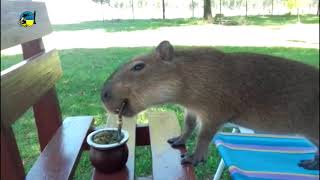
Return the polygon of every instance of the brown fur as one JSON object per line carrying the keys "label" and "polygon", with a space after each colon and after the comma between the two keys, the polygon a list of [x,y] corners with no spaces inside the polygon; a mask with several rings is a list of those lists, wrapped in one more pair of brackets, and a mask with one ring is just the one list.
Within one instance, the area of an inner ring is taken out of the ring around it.
{"label": "brown fur", "polygon": [[[196,48],[176,50],[167,41],[163,41],[152,53],[137,57],[123,66],[108,79],[102,91],[102,97],[107,91],[109,99],[102,98],[107,108],[114,112],[125,98],[129,100],[129,105],[126,109],[124,115],[131,116],[155,104],[173,103],[181,105],[187,109],[185,121],[186,121],[185,129],[180,137],[172,139],[170,143],[178,145],[183,144],[190,135],[195,126],[196,118],[201,123],[197,146],[193,155],[186,160],[195,163],[205,159],[208,145],[219,126],[229,121],[261,132],[291,134],[302,134],[319,144],[319,72],[316,68],[297,62],[278,57],[266,55],[249,53],[225,53],[212,48]],[[130,70],[138,62],[146,64],[144,68],[137,72]]]}

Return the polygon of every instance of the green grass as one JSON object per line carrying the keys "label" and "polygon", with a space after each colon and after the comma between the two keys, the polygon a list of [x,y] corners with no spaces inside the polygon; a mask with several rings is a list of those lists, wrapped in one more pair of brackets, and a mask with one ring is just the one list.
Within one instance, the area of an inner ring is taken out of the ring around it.
{"label": "green grass", "polygon": [[[236,24],[243,25],[251,25],[268,26],[275,25],[273,26],[281,25],[294,24],[298,23],[298,20],[296,15],[290,15],[292,16],[286,15],[278,15],[276,16],[266,15],[264,16],[249,16],[246,18],[242,16],[238,16],[224,17],[223,20],[228,21],[236,22]],[[303,15],[301,16],[300,17],[300,22],[304,24],[319,24],[319,16],[313,15]]]}
{"label": "green grass", "polygon": [[[196,25],[205,24],[206,22],[201,19],[197,18],[191,18],[187,19],[168,19],[164,20],[160,19],[151,19],[141,20],[123,20],[99,21],[95,21],[83,22],[75,24],[69,24],[53,25],[53,31],[68,31],[92,29],[103,29],[108,32],[131,31],[151,29],[157,29],[161,27],[183,26],[186,25]],[[225,17],[222,19],[229,21],[233,21],[240,25],[264,25],[262,26],[271,25],[278,25],[293,24],[297,23],[297,16],[280,15],[282,16],[248,16],[247,18],[240,16]],[[300,17],[301,19],[301,23],[310,24],[319,24],[319,16],[313,15],[304,15]]]}
{"label": "green grass", "polygon": [[[105,79],[121,64],[124,63],[134,56],[151,50],[150,46],[143,48],[119,48],[97,49],[80,49],[62,50],[59,52],[64,72],[63,77],[58,81],[57,88],[62,112],[64,117],[76,115],[94,115],[96,120],[96,125],[102,125],[105,121],[105,112],[101,104],[99,96],[99,92]],[[37,142],[37,133],[31,111],[28,111],[13,127],[26,171],[29,170],[39,154],[39,146]],[[284,57],[312,65],[319,68],[319,53],[318,49],[286,48],[268,48],[246,47],[217,47],[227,52],[245,51],[275,55]],[[220,159],[216,150],[212,144],[210,147],[210,155],[207,163],[196,167],[196,173],[197,179],[211,179]],[[139,147],[136,151],[136,174],[139,176],[151,175],[151,160],[150,147]],[[76,171],[75,175],[75,179],[80,180],[85,180],[90,179],[91,169],[88,153],[84,152]],[[152,108],[150,110],[163,111],[175,111],[181,125],[183,120],[183,111],[175,105],[165,105]],[[14,56],[1,56],[1,70],[18,62],[22,55]],[[188,150],[192,150],[195,145],[195,134],[187,143]],[[142,113],[139,117],[139,121],[145,122],[145,118]],[[226,171],[223,179],[230,179]]]}
{"label": "green grass", "polygon": [[99,21],[95,21],[83,22],[76,24],[71,24],[53,25],[53,30],[56,31],[72,31],[76,30],[95,29],[103,29],[108,32],[130,31],[142,30],[149,29],[156,29],[162,27],[180,26],[187,25],[193,25],[206,23],[203,20],[199,19],[191,18],[193,19],[172,19],[168,20],[156,19],[149,20],[151,19],[141,20],[117,20],[103,21],[105,22]]}

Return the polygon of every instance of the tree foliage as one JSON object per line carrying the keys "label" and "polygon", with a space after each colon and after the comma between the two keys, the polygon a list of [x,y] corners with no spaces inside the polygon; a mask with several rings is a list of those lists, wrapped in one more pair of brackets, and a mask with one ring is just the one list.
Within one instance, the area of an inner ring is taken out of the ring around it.
{"label": "tree foliage", "polygon": [[110,6],[110,0],[91,0],[96,3],[100,3],[101,5],[104,4],[109,4]]}
{"label": "tree foliage", "polygon": [[291,10],[301,8],[307,5],[312,1],[309,0],[287,0],[286,3],[287,6],[290,11],[293,11]]}
{"label": "tree foliage", "polygon": [[103,8],[103,4],[108,4],[110,7],[110,0],[91,0],[96,3],[100,3],[102,10],[102,21],[104,21]]}

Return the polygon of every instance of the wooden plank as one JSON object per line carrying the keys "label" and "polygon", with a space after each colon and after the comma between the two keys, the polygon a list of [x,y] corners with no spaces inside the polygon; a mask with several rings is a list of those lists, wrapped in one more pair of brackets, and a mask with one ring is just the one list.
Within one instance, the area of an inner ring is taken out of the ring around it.
{"label": "wooden plank", "polygon": [[[59,103],[55,88],[55,86],[44,95],[34,104],[33,109],[38,133],[38,137],[40,145],[40,150],[43,151],[43,150],[61,124],[62,120]],[[46,51],[43,44],[42,37],[22,44],[23,56],[24,59],[30,60],[31,57]]]}
{"label": "wooden plank", "polygon": [[159,180],[168,179],[169,176],[171,179],[192,180],[196,179],[192,165],[181,165],[181,154],[184,154],[186,151],[185,147],[179,148],[173,148],[167,143],[167,139],[180,135],[180,127],[177,118],[173,112],[149,112],[147,115],[149,122],[150,139],[151,145],[152,158],[153,180]]}
{"label": "wooden plank", "polygon": [[31,58],[34,60],[26,60],[19,63],[1,72],[1,121],[2,125],[8,126],[21,116],[28,108],[34,104],[50,89],[54,86],[56,82],[62,74],[61,67],[57,51],[53,49],[53,51],[41,55],[37,57]]}
{"label": "wooden plank", "polygon": [[69,117],[64,120],[62,125],[57,131],[37,160],[25,178],[28,180],[58,179],[61,180],[71,179],[73,175],[74,170],[81,153],[81,149],[83,142],[86,138],[87,133],[94,118],[90,116],[80,116],[76,117]]}
{"label": "wooden plank", "polygon": [[4,180],[20,180],[24,179],[25,175],[23,166],[22,162],[13,132],[11,127],[5,128],[1,125],[1,179]]}
{"label": "wooden plank", "polygon": [[62,119],[60,111],[59,101],[58,100],[55,88],[52,88],[43,96],[40,99],[33,107],[35,120],[37,128],[38,133],[38,137],[40,145],[40,149],[42,152],[56,131],[61,125],[62,123],[61,119]]}
{"label": "wooden plank", "polygon": [[147,125],[138,125],[137,123],[136,130],[136,146],[141,146],[150,145],[150,139],[149,130],[149,126]]}
{"label": "wooden plank", "polygon": [[[19,1],[11,1],[1,0],[1,50],[26,42],[42,37],[52,32],[52,28],[49,19],[46,7],[44,2]],[[29,11],[33,12],[36,11],[36,24],[30,27],[23,27],[19,24],[19,20],[20,14],[25,11]]]}
{"label": "wooden plank", "polygon": [[[93,172],[92,179],[95,180],[132,180],[134,179],[135,163],[135,148],[136,122],[136,118],[123,118],[123,129],[129,132],[129,139],[127,143],[127,144],[129,151],[129,155],[126,167],[119,171],[111,174],[104,174],[94,169]],[[117,122],[117,117],[115,116],[111,116],[111,118],[109,122],[108,123],[108,127],[117,127],[116,120]]]}
{"label": "wooden plank", "polygon": [[33,56],[37,55],[37,54],[45,52],[44,44],[43,43],[42,38],[38,38],[40,39],[37,39],[30,41],[21,44],[23,53],[23,59],[27,59],[32,57]]}

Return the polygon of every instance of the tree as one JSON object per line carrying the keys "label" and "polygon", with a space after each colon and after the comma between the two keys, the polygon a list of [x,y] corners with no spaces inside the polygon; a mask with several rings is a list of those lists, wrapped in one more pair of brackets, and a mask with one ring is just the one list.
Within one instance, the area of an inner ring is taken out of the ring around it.
{"label": "tree", "polygon": [[133,0],[131,0],[131,4],[132,14],[132,18],[135,19],[134,14],[134,4]]}
{"label": "tree", "polygon": [[222,1],[221,3],[222,0],[219,0],[219,12],[221,16],[222,12],[222,8],[221,10],[222,4],[221,6]]}
{"label": "tree", "polygon": [[296,6],[296,0],[287,0],[286,4],[288,9],[289,9],[289,13],[291,16],[292,11]]}
{"label": "tree", "polygon": [[307,5],[310,1],[311,0],[287,0],[287,6],[289,10],[289,14],[291,15],[293,9],[296,9],[297,11],[297,17],[299,23],[300,21],[300,8],[301,8]]}
{"label": "tree", "polygon": [[212,21],[212,17],[211,6],[211,0],[204,0],[204,14],[203,18],[206,20]]}
{"label": "tree", "polygon": [[271,15],[273,15],[274,5],[274,0],[272,0],[271,7],[272,5],[271,11]]}
{"label": "tree", "polygon": [[162,0],[162,7],[163,15],[163,19],[165,19],[165,0]]}
{"label": "tree", "polygon": [[96,3],[100,3],[102,11],[102,21],[104,21],[103,5],[104,4],[108,4],[110,7],[110,0],[91,0]]}
{"label": "tree", "polygon": [[320,1],[318,1],[318,2],[317,15],[319,15],[320,3]]}
{"label": "tree", "polygon": [[194,9],[195,3],[194,5],[194,0],[191,0],[191,4],[190,7],[192,10],[192,19],[194,16]]}
{"label": "tree", "polygon": [[198,3],[193,0],[191,0],[191,4],[189,6],[192,11],[192,18],[194,18],[194,10],[198,5]]}
{"label": "tree", "polygon": [[219,0],[219,15],[217,16],[216,14],[215,20],[217,18],[219,22],[219,24],[222,24],[222,15],[223,17],[222,12],[222,0]]}
{"label": "tree", "polygon": [[248,6],[247,0],[245,0],[245,6],[246,12],[245,16],[247,19]]}

